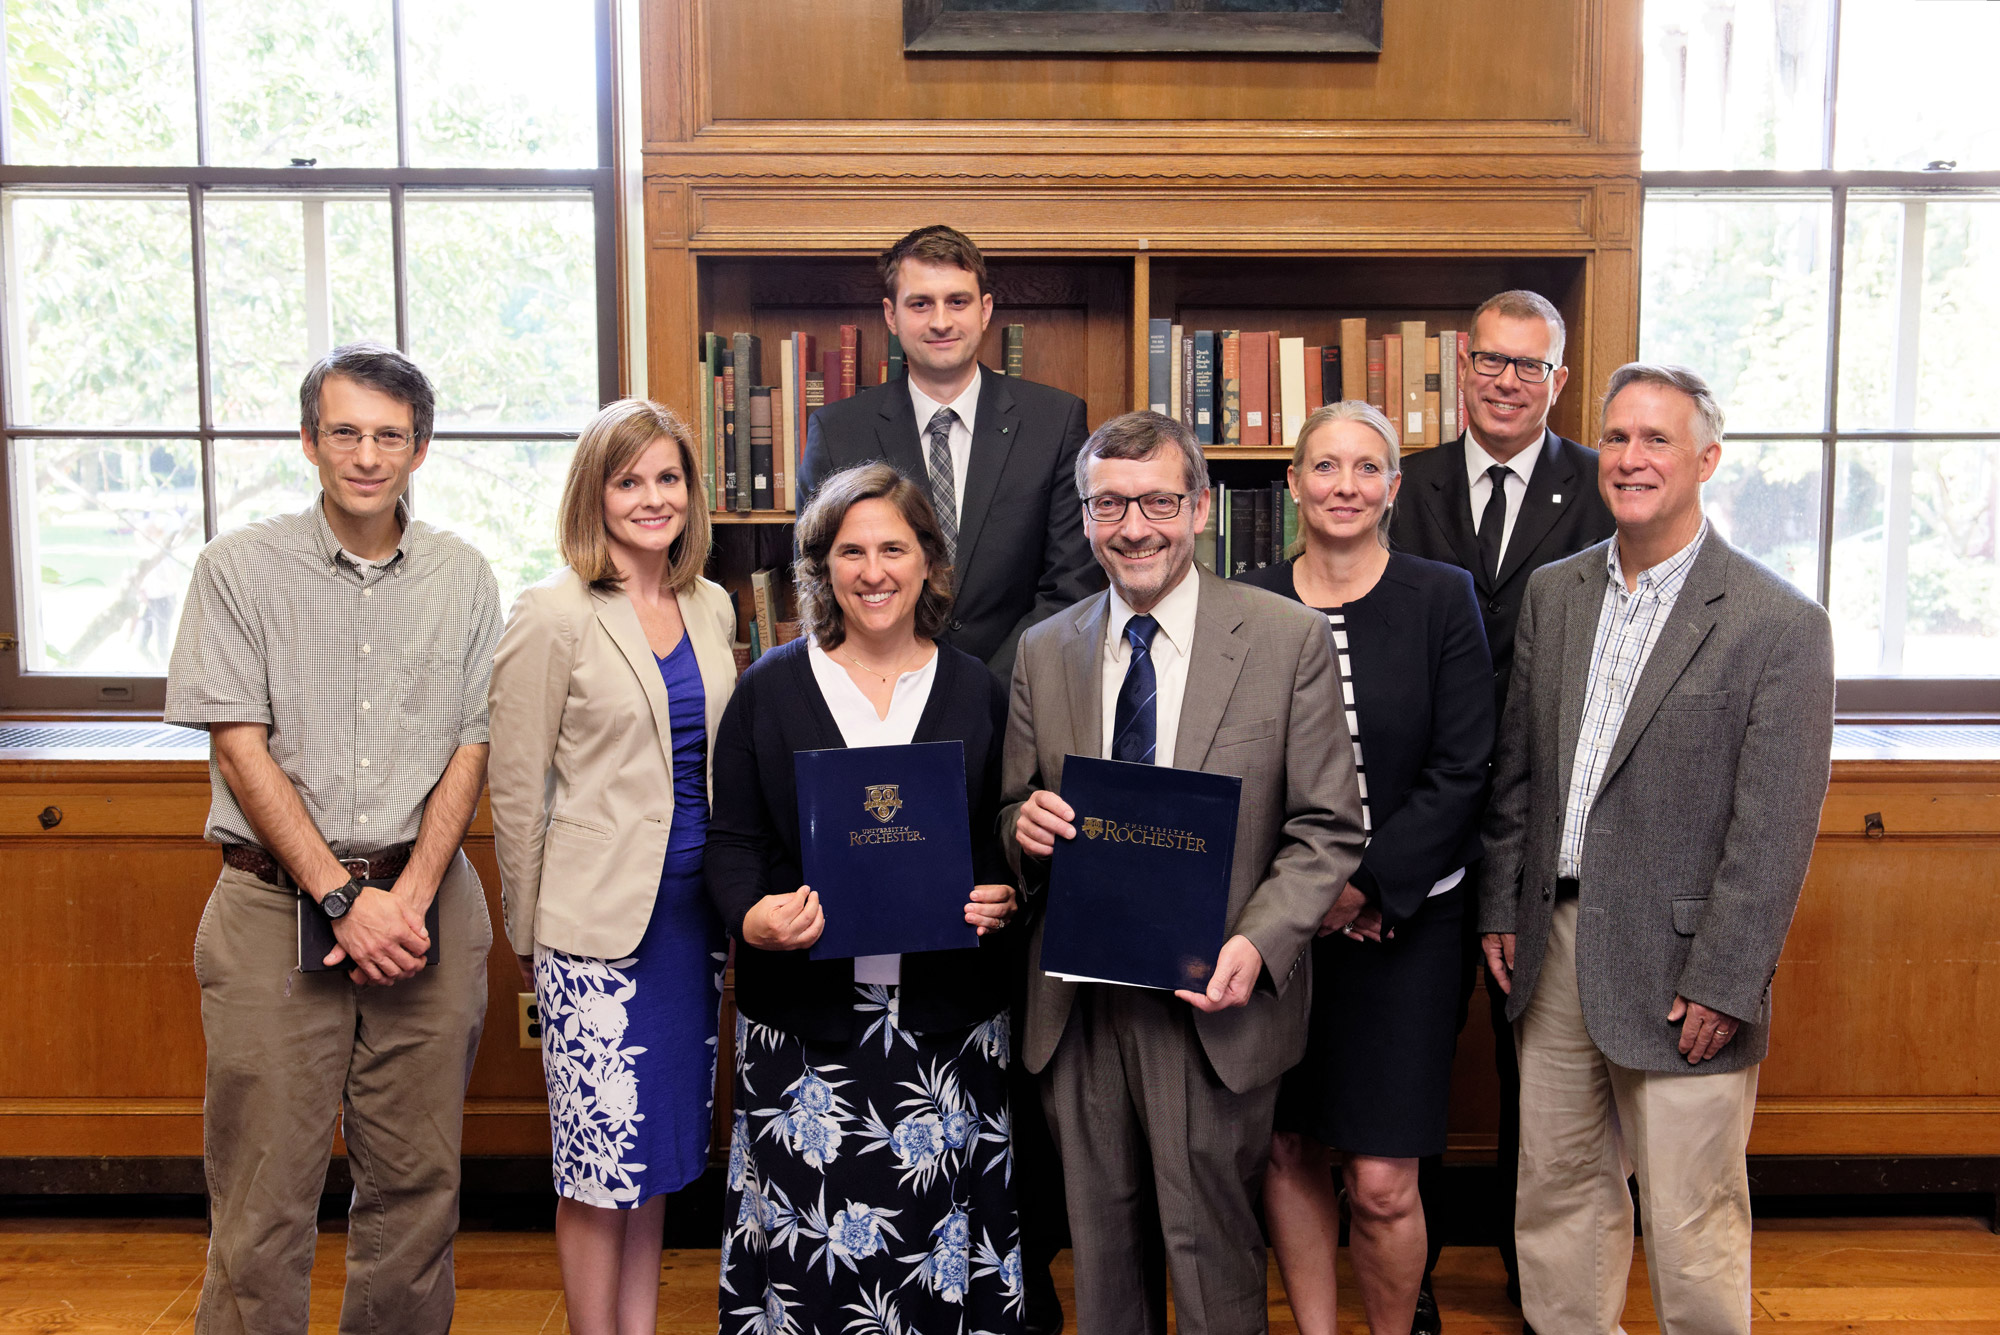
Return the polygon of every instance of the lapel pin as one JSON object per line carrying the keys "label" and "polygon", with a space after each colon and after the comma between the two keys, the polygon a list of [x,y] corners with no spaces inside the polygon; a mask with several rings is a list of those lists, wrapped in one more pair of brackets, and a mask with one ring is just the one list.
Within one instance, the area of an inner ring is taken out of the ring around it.
{"label": "lapel pin", "polygon": [[1005,426],[1000,428],[1000,434],[1008,434],[1010,428]]}
{"label": "lapel pin", "polygon": [[1560,504],[1562,500],[1562,495],[1559,493],[1553,493],[1551,500],[1551,504]]}

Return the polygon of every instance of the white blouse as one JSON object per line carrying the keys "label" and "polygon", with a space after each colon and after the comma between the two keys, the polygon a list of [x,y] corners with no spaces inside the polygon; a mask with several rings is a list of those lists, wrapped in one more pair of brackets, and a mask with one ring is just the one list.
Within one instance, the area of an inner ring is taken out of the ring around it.
{"label": "white blouse", "polygon": [[[938,656],[935,645],[925,665],[900,675],[895,684],[887,716],[878,718],[875,708],[842,665],[814,642],[807,653],[816,683],[846,746],[851,748],[910,744],[935,681]],[[900,984],[900,954],[855,957],[855,981],[862,984],[895,985]]]}

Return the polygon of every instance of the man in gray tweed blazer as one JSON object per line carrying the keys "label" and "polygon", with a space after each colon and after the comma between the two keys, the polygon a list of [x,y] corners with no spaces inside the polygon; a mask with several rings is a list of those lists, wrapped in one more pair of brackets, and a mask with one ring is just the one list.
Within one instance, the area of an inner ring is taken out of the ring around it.
{"label": "man in gray tweed blazer", "polygon": [[1321,926],[1342,927],[1354,913],[1329,914],[1364,849],[1359,791],[1325,616],[1262,590],[1222,581],[1193,563],[1193,546],[1209,505],[1206,462],[1190,431],[1176,420],[1143,411],[1107,421],[1081,448],[1075,469],[1090,543],[1111,587],[1027,630],[1016,661],[1003,767],[1002,838],[1025,876],[1034,912],[1055,845],[1075,837],[1076,813],[1059,797],[1065,756],[1077,754],[1241,776],[1242,782],[1224,942],[1206,991],[1167,991],[1055,978],[1041,971],[1041,923],[1030,940],[1027,1021],[1019,1051],[1028,1070],[1037,1073],[1063,1162],[1075,1267],[1077,1330],[1088,1335],[1165,1335],[1168,1272],[1181,1335],[1252,1335],[1267,1328],[1265,1254],[1255,1199],[1266,1162],[1280,1076],[1303,1056],[1311,994],[1311,943]]}
{"label": "man in gray tweed blazer", "polygon": [[1699,490],[1720,459],[1723,415],[1702,378],[1686,368],[1632,363],[1613,374],[1606,399],[1598,485],[1618,525],[1615,537],[1534,575],[1520,619],[1513,679],[1498,741],[1480,915],[1488,964],[1508,996],[1521,1060],[1520,1184],[1516,1216],[1524,1317],[1537,1335],[1600,1335],[1620,1329],[1633,1235],[1627,1172],[1637,1175],[1652,1298],[1663,1332],[1750,1332],[1750,1208],[1745,1157],[1759,1065],[1769,1046],[1770,984],[1805,877],[1829,774],[1834,685],[1830,625],[1824,609],[1711,531]]}

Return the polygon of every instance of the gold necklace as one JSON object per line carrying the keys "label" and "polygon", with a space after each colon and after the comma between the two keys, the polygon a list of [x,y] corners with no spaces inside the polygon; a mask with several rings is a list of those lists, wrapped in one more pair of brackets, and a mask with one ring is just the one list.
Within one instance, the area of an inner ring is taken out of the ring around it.
{"label": "gold necklace", "polygon": [[843,648],[841,653],[849,662],[869,675],[875,677],[886,685],[891,683],[895,678],[901,675],[901,664],[909,660],[906,653],[904,660],[899,660],[896,669],[887,675],[870,668]]}

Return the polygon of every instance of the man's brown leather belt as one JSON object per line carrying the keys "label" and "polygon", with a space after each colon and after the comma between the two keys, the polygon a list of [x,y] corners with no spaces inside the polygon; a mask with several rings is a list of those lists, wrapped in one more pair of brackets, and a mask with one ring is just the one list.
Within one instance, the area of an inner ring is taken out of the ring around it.
{"label": "man's brown leather belt", "polygon": [[[282,888],[294,888],[296,884],[278,861],[267,851],[257,845],[229,845],[224,848],[223,859],[226,866],[247,873],[268,884]],[[408,861],[412,845],[405,843],[366,856],[339,859],[342,866],[357,879],[392,879],[400,875]]]}

